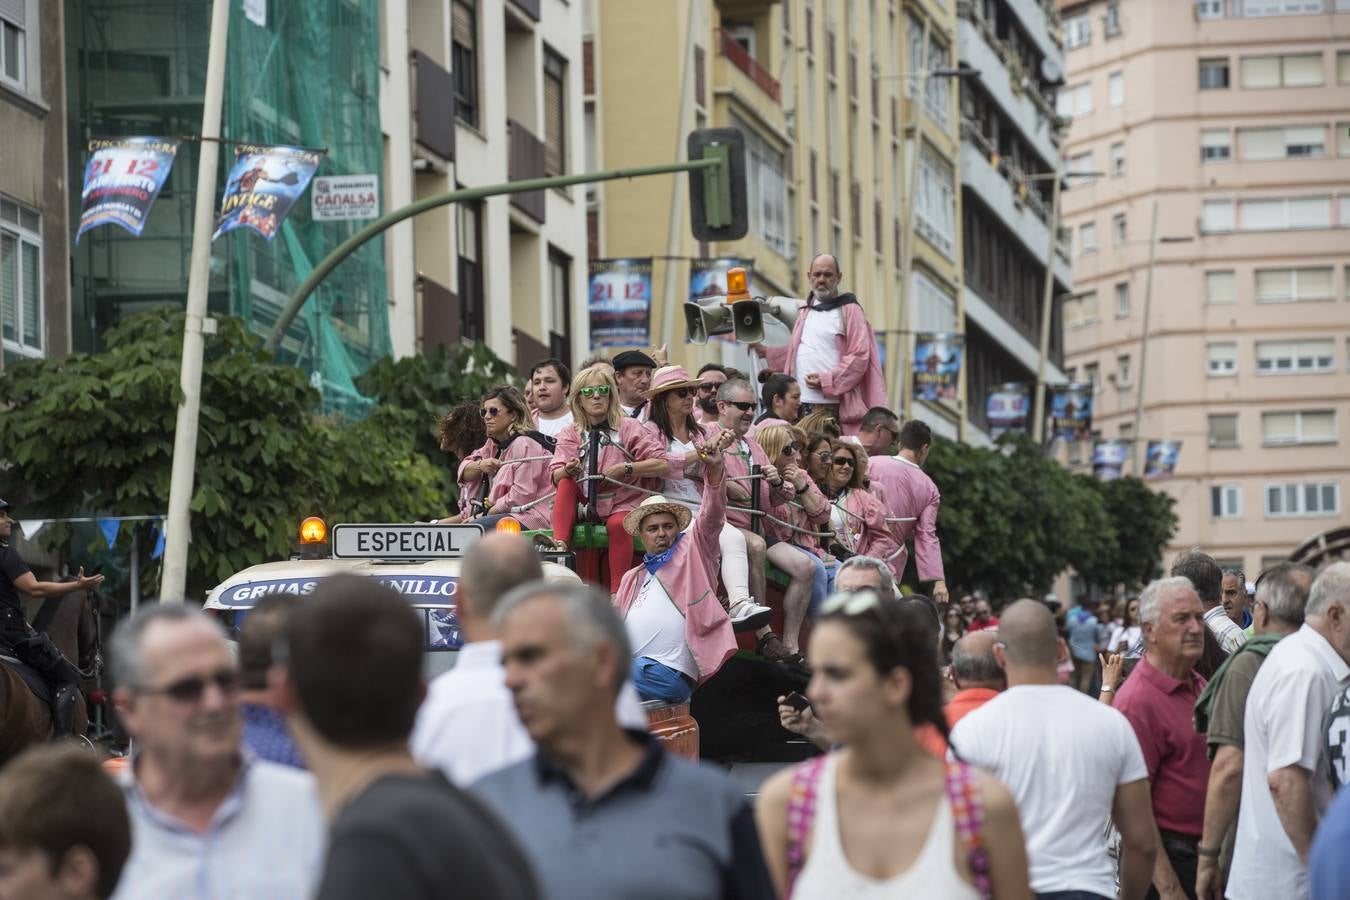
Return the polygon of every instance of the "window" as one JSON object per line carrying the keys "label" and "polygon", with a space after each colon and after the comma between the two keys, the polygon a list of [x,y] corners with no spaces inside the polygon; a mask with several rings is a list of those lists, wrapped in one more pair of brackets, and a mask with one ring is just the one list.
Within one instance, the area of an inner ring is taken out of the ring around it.
{"label": "window", "polygon": [[1123,245],[1127,239],[1127,218],[1125,213],[1119,213],[1112,216],[1112,228],[1113,240],[1116,245]]}
{"label": "window", "polygon": [[1125,94],[1125,85],[1123,72],[1114,72],[1109,74],[1108,79],[1108,102],[1110,106],[1115,107],[1123,105]]}
{"label": "window", "polygon": [[550,352],[570,367],[571,327],[571,292],[570,281],[571,261],[570,257],[550,245],[548,252],[548,258],[550,282]]}
{"label": "window", "polygon": [[[906,26],[907,56],[908,63],[906,71],[913,72],[918,72],[922,70],[925,55],[924,50],[924,26],[922,21],[913,15],[908,15]],[[921,79],[915,78],[903,78],[905,96],[911,98],[915,96]]]}
{"label": "window", "polygon": [[1329,267],[1305,268],[1258,269],[1255,273],[1256,297],[1258,303],[1321,301],[1333,299],[1333,269]]}
{"label": "window", "polygon": [[1274,517],[1299,516],[1331,516],[1339,514],[1339,482],[1300,482],[1267,484],[1265,490],[1265,511],[1267,516]]}
{"label": "window", "polygon": [[20,204],[0,198],[0,320],[3,349],[26,356],[41,356],[43,352],[43,298],[41,217],[38,212]]}
{"label": "window", "polygon": [[[949,120],[951,79],[942,77],[929,77],[926,82],[925,107],[931,118],[945,129]],[[932,71],[951,68],[950,50],[930,35],[927,60],[927,70]]]}
{"label": "window", "polygon": [[567,93],[566,89],[567,69],[566,61],[547,47],[544,53],[544,70],[543,74],[545,127],[545,176],[568,174],[566,112]]}
{"label": "window", "polygon": [[1116,302],[1116,316],[1129,316],[1131,309],[1129,285],[1128,282],[1119,282],[1114,287]]}
{"label": "window", "polygon": [[1342,121],[1336,124],[1335,128],[1338,138],[1338,154],[1343,157],[1350,156],[1350,122]]}
{"label": "window", "polygon": [[1241,516],[1241,486],[1236,484],[1224,484],[1211,486],[1211,517],[1216,518],[1237,518]]}
{"label": "window", "polygon": [[919,331],[950,332],[957,330],[957,321],[955,300],[951,293],[921,271],[916,270],[912,276],[912,284],[916,305],[915,323],[912,327]]}
{"label": "window", "polygon": [[1110,145],[1110,153],[1111,173],[1113,177],[1122,177],[1125,173],[1125,142],[1117,142]]}
{"label": "window", "polygon": [[1326,0],[1239,0],[1240,4],[1239,10],[1241,16],[1252,17],[1301,14],[1323,12]]}
{"label": "window", "polygon": [[1085,12],[1064,19],[1063,25],[1065,32],[1065,49],[1072,49],[1089,44],[1091,40],[1091,22],[1089,13]]}
{"label": "window", "polygon": [[458,217],[457,230],[458,252],[457,269],[459,294],[463,316],[462,336],[471,340],[483,340],[485,336],[485,314],[483,292],[484,285],[481,255],[481,203],[457,203]]}
{"label": "window", "polygon": [[1104,36],[1108,38],[1118,36],[1121,32],[1120,6],[1119,2],[1110,2],[1107,7],[1103,17],[1103,28]]}
{"label": "window", "polygon": [[[1080,172],[1089,172],[1094,171],[1094,154],[1090,151],[1068,157],[1066,171],[1067,173]],[[1093,175],[1074,177],[1065,177],[1065,187],[1071,188],[1079,185],[1091,183],[1094,179]]]}
{"label": "window", "polygon": [[1279,230],[1292,230],[1312,228],[1327,228],[1331,226],[1331,211],[1330,196],[1315,197],[1281,198],[1238,201],[1238,216],[1239,230],[1248,231]]}
{"label": "window", "polygon": [[1116,386],[1119,388],[1125,388],[1132,385],[1132,361],[1130,355],[1120,355],[1117,359],[1117,371]]}
{"label": "window", "polygon": [[1261,341],[1256,344],[1257,373],[1262,374],[1284,374],[1333,371],[1335,367],[1334,354],[1334,344],[1331,338],[1299,341]]}
{"label": "window", "polygon": [[919,181],[917,189],[916,221],[920,235],[949,258],[954,258],[955,218],[955,198],[954,175],[950,166],[943,162],[925,145],[921,151],[919,159]]}
{"label": "window", "polygon": [[1237,347],[1235,342],[1216,342],[1207,344],[1207,372],[1210,377],[1223,377],[1236,375],[1237,369]]}
{"label": "window", "polygon": [[1197,0],[1196,5],[1196,9],[1197,17],[1201,19],[1215,19],[1224,17],[1224,0]]}
{"label": "window", "polygon": [[25,88],[27,80],[26,75],[27,62],[25,54],[26,48],[25,13],[26,3],[22,0],[0,0],[0,82],[9,83],[20,89]]}
{"label": "window", "polygon": [[1226,414],[1212,414],[1208,416],[1208,443],[1211,448],[1233,448],[1239,446],[1238,433],[1238,414]]}
{"label": "window", "polygon": [[452,71],[456,117],[471,127],[478,127],[478,90],[476,46],[476,17],[474,3],[470,0],[453,0],[452,11]]}
{"label": "window", "polygon": [[1228,129],[1202,129],[1200,138],[1201,144],[1201,158],[1203,162],[1227,161],[1231,159],[1231,135]]}
{"label": "window", "polygon": [[1091,88],[1091,82],[1085,82],[1080,84],[1061,88],[1057,95],[1056,102],[1056,113],[1063,118],[1072,118],[1079,117],[1089,114],[1093,111]]}
{"label": "window", "polygon": [[1308,411],[1268,412],[1262,414],[1262,437],[1264,445],[1285,445],[1335,443],[1336,439],[1334,414],[1331,410]]}
{"label": "window", "polygon": [[1292,54],[1281,56],[1256,56],[1242,57],[1240,63],[1242,88],[1262,88],[1316,86],[1323,84],[1323,67],[1321,54]]}
{"label": "window", "polygon": [[787,255],[787,223],[785,155],[766,141],[749,125],[733,116],[731,123],[745,135],[747,167],[747,201],[751,231],[780,254]]}
{"label": "window", "polygon": [[1202,58],[1199,62],[1199,86],[1200,90],[1219,89],[1227,89],[1230,85],[1230,64],[1228,58]]}
{"label": "window", "polygon": [[1091,386],[1092,393],[1097,394],[1101,392],[1100,366],[1096,363],[1089,363],[1084,366],[1084,375],[1085,379]]}
{"label": "window", "polygon": [[1337,81],[1341,84],[1350,84],[1350,51],[1338,51],[1337,56]]}
{"label": "window", "polygon": [[[1063,302],[1063,310],[1062,315],[1065,327],[1073,327],[1098,321],[1099,315],[1097,294],[1094,290],[1083,294],[1068,297]],[[1077,381],[1076,376],[1070,377],[1070,381]]]}
{"label": "window", "polygon": [[1230,232],[1234,230],[1235,223],[1234,204],[1232,200],[1207,200],[1202,203],[1201,232],[1208,233]]}
{"label": "window", "polygon": [[1314,158],[1325,156],[1325,126],[1316,126],[1239,129],[1238,134],[1240,152],[1243,160],[1270,160],[1296,158]]}
{"label": "window", "polygon": [[1208,272],[1204,274],[1206,302],[1212,304],[1227,304],[1235,302],[1235,273],[1231,270],[1217,270]]}
{"label": "window", "polygon": [[1080,226],[1079,231],[1079,237],[1080,255],[1088,255],[1097,252],[1097,241],[1096,236],[1095,223],[1088,222]]}

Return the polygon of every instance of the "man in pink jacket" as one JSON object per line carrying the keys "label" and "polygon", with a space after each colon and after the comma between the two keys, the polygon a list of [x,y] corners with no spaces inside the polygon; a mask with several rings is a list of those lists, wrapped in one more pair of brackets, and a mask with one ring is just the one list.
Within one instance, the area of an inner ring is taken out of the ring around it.
{"label": "man in pink jacket", "polygon": [[703,474],[702,502],[692,528],[690,509],[659,496],[650,497],[625,517],[624,529],[641,541],[645,552],[642,562],[623,576],[615,600],[628,632],[633,652],[633,682],[642,699],[679,703],[687,702],[695,686],[713,676],[737,648],[730,619],[716,597],[719,572],[720,535],[725,519],[727,493],[721,440],[711,443],[712,449],[702,454]]}
{"label": "man in pink jacket", "polygon": [[[893,560],[895,571],[903,573],[907,559],[906,545],[912,538],[919,581],[932,581],[931,597],[940,604],[948,603],[949,597],[944,577],[940,545],[935,530],[941,496],[933,481],[922,469],[931,448],[932,436],[929,426],[919,420],[911,420],[898,430],[900,449],[898,456],[882,454],[869,456],[868,468],[871,490],[883,501],[888,518],[910,520],[890,522],[901,545],[899,555]],[[889,436],[884,420],[872,428]],[[889,447],[889,441],[873,440],[873,446]],[[868,432],[869,413],[862,430]],[[862,434],[864,445],[868,446],[868,434]],[[879,412],[889,414],[888,409]]]}
{"label": "man in pink jacket", "polygon": [[799,310],[788,347],[770,347],[752,343],[751,349],[765,359],[770,369],[796,377],[800,385],[803,408],[836,408],[838,420],[846,434],[857,434],[862,419],[868,408],[887,405],[885,379],[879,363],[876,339],[862,307],[853,293],[838,293],[841,272],[833,254],[821,254],[813,258],[808,276],[813,290]]}

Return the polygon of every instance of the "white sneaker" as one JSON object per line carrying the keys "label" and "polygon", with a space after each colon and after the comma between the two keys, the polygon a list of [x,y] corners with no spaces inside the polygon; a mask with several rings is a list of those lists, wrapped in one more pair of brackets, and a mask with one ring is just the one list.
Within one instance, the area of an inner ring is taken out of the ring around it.
{"label": "white sneaker", "polygon": [[731,605],[729,611],[729,615],[733,626],[733,630],[737,632],[757,629],[769,622],[772,612],[771,608],[756,604],[751,598],[745,598]]}

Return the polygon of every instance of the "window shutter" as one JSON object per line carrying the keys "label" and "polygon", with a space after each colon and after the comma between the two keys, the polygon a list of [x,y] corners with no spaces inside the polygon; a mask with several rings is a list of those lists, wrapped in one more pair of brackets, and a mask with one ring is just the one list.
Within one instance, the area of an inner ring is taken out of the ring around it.
{"label": "window shutter", "polygon": [[458,0],[452,6],[452,40],[469,49],[476,49],[476,43],[474,29],[474,15],[472,7]]}
{"label": "window shutter", "polygon": [[1267,160],[1283,158],[1285,154],[1284,130],[1279,128],[1268,128],[1264,129],[1241,129],[1239,135],[1241,156],[1245,160]]}
{"label": "window shutter", "polygon": [[3,336],[8,339],[14,339],[17,322],[18,308],[18,240],[8,234],[0,233],[0,319],[3,323]]}
{"label": "window shutter", "polygon": [[1246,57],[1241,60],[1241,83],[1244,88],[1264,88],[1277,87],[1281,84],[1280,63],[1280,58],[1275,56],[1260,56],[1258,57]]}
{"label": "window shutter", "polygon": [[1333,295],[1333,271],[1331,267],[1303,268],[1295,270],[1298,298],[1304,300],[1331,299]]}
{"label": "window shutter", "polygon": [[1292,198],[1288,200],[1288,228],[1328,228],[1331,223],[1330,197],[1310,197],[1308,198]]}
{"label": "window shutter", "polygon": [[564,143],[565,119],[564,105],[565,100],[561,79],[546,73],[544,81],[545,135],[546,150],[545,169],[547,175],[564,175],[565,155]]}
{"label": "window shutter", "polygon": [[1256,293],[1258,302],[1278,302],[1292,299],[1291,269],[1267,269],[1256,271]]}
{"label": "window shutter", "polygon": [[40,347],[41,317],[40,312],[41,281],[38,246],[24,241],[21,245],[22,259],[22,299],[23,303],[22,330],[22,342],[30,347]]}
{"label": "window shutter", "polygon": [[21,28],[26,26],[25,18],[26,6],[25,0],[0,0],[0,16]]}
{"label": "window shutter", "polygon": [[1283,56],[1283,85],[1288,86],[1313,86],[1323,84],[1323,63],[1321,54]]}

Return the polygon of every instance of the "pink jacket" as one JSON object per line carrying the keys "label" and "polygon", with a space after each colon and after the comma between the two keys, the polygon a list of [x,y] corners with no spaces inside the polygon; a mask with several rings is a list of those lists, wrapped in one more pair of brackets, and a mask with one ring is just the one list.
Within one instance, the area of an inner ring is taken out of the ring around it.
{"label": "pink jacket", "polygon": [[[903,574],[903,568],[897,569],[896,563],[903,558],[899,555],[903,548],[889,524],[885,521],[887,513],[882,502],[877,496],[866,490],[854,488],[846,490],[842,497],[844,526],[848,539],[839,542],[859,555],[870,556],[882,560],[889,565],[898,583]],[[834,506],[841,506],[840,497],[831,501]]]}
{"label": "pink jacket", "polygon": [[918,576],[921,581],[945,580],[940,547],[935,530],[941,495],[931,478],[917,465],[899,456],[874,456],[869,459],[868,473],[873,491],[883,502],[889,517],[917,519],[912,522],[892,522],[892,527],[901,546],[899,555],[895,558],[895,569],[904,571],[908,553],[905,545],[912,537]]}
{"label": "pink jacket", "polygon": [[[752,438],[746,437],[731,445],[725,452],[725,469],[727,477],[741,479],[749,475],[751,464],[763,466],[770,463],[764,450]],[[770,486],[766,479],[760,479],[752,484],[759,493],[759,510],[769,510],[775,505],[791,500],[795,495],[795,488],[785,480],[777,487]],[[750,500],[734,505],[729,505],[726,518],[734,526],[751,530]],[[720,425],[714,423],[705,426],[706,440],[710,441],[724,430]],[[740,484],[749,489],[752,482],[739,479]]]}
{"label": "pink jacket", "polygon": [[[830,505],[813,480],[808,477],[806,487],[799,496],[788,502],[775,505],[771,512],[775,519],[790,523],[794,526],[816,532],[829,531]],[[765,524],[765,534],[780,541],[791,543],[803,548],[823,559],[825,555],[819,539],[767,518]],[[813,516],[807,513],[799,497],[811,495],[817,498],[820,511]]]}
{"label": "pink jacket", "polygon": [[[692,526],[676,544],[671,559],[654,574],[685,619],[686,642],[698,670],[697,682],[701,683],[712,677],[737,650],[737,643],[727,614],[719,602],[716,591],[719,573],[720,534],[725,521],[726,505],[726,477],[714,485],[705,484],[702,503]],[[644,564],[640,563],[623,576],[615,600],[620,615],[626,617],[648,573]]]}
{"label": "pink jacket", "polygon": [[[557,493],[551,478],[551,460],[537,458],[550,455],[546,448],[531,437],[520,435],[511,441],[502,457],[503,465],[493,478],[489,492],[486,512],[503,502],[509,507],[521,506]],[[552,502],[545,499],[514,515],[526,530],[551,528]],[[490,457],[495,449],[490,438],[484,449]]]}
{"label": "pink jacket", "polygon": [[[683,456],[667,453],[665,445],[633,417],[621,417],[617,437],[613,431],[593,429],[587,432],[587,442],[583,443],[580,427],[574,423],[559,433],[553,461],[549,464],[550,476],[572,459],[581,459],[586,464],[590,437],[602,433],[608,436],[601,445],[598,458],[598,471],[611,465],[655,459],[667,460],[668,470],[664,477],[674,479],[683,477]],[[583,503],[592,484],[598,492],[597,512],[603,519],[615,512],[634,509],[648,495],[629,486],[621,486],[605,481],[581,482]],[[636,484],[649,490],[660,490],[660,478],[639,479]],[[583,470],[584,475],[594,474]]]}
{"label": "pink jacket", "polygon": [[[820,373],[823,394],[838,399],[841,426],[847,434],[856,434],[861,420],[870,407],[888,405],[885,379],[879,363],[874,333],[860,304],[851,302],[839,308],[843,314],[844,332],[837,337],[840,360],[839,365],[830,372]],[[806,373],[795,372],[796,359],[807,317],[813,314],[803,303],[793,328],[790,344],[786,347],[766,347],[766,362],[771,369],[802,379]]]}
{"label": "pink jacket", "polygon": [[481,477],[465,481],[464,476],[464,470],[469,464],[488,458],[493,454],[490,439],[484,446],[477,449],[462,459],[457,469],[457,480],[459,492],[458,503],[458,513],[466,520],[475,516],[482,514],[482,510],[473,503],[478,499],[481,482]]}

